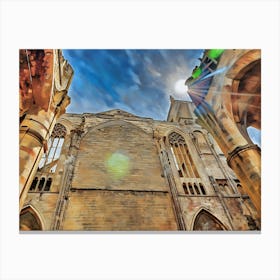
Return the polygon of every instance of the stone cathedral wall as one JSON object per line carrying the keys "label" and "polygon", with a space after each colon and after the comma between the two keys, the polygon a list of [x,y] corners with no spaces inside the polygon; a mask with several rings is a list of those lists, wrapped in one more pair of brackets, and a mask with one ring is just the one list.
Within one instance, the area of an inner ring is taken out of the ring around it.
{"label": "stone cathedral wall", "polygon": [[[224,156],[214,142],[210,144],[206,131],[196,124],[187,126],[174,122],[157,121],[147,118],[141,118],[119,110],[114,110],[97,114],[65,114],[57,121],[64,126],[67,132],[56,170],[52,177],[53,181],[51,188],[48,192],[29,192],[25,205],[33,207],[40,218],[44,230],[84,231],[88,230],[99,231],[124,230],[129,231],[158,231],[193,230],[196,220],[200,231],[209,222],[216,220],[216,225],[226,230],[247,230],[256,228],[254,222],[255,210],[247,196],[238,189],[233,171],[227,166]],[[197,178],[180,177],[167,140],[171,132],[179,133],[185,140],[191,157],[199,174]],[[205,193],[186,193],[185,187],[190,183],[204,186]],[[169,158],[167,166],[163,160],[163,152],[167,154]],[[40,178],[43,174],[38,171],[36,175]],[[214,184],[209,178],[213,178]]]}
{"label": "stone cathedral wall", "polygon": [[81,139],[79,151],[76,159],[71,191],[69,195],[69,201],[63,224],[63,230],[69,230],[73,229],[80,230],[176,230],[177,227],[168,188],[162,175],[161,168],[156,146],[151,133],[147,133],[143,129],[128,122],[119,120],[104,120],[103,125],[93,126],[89,125],[88,130]]}

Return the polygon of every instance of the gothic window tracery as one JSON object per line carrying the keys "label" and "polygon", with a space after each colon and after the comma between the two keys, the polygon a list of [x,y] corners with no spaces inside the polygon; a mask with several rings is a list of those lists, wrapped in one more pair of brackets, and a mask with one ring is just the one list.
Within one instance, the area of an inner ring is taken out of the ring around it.
{"label": "gothic window tracery", "polygon": [[57,164],[61,151],[66,133],[66,129],[62,124],[58,123],[57,123],[54,128],[53,132],[48,142],[48,151],[42,157],[39,163],[38,171],[44,172],[53,173],[56,171]]}
{"label": "gothic window tracery", "polygon": [[193,160],[191,156],[185,140],[182,135],[179,134],[175,132],[172,132],[169,136],[169,142],[171,149],[172,154],[174,158],[175,165],[178,171],[179,177],[199,178],[199,175],[195,166]]}
{"label": "gothic window tracery", "polygon": [[52,180],[53,181],[52,177],[56,170],[59,159],[66,134],[66,129],[61,123],[57,123],[54,128],[51,136],[48,141],[48,148],[46,153],[42,157],[39,163],[38,170],[36,176],[33,181],[29,190],[31,192],[47,192],[51,191]]}

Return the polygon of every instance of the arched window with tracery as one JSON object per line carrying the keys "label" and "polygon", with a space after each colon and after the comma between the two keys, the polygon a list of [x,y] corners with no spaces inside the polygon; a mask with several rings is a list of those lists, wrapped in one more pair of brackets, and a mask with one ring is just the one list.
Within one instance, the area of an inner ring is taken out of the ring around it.
{"label": "arched window with tracery", "polygon": [[66,129],[62,124],[58,123],[55,126],[51,136],[49,139],[48,144],[48,151],[42,157],[39,163],[39,166],[38,171],[42,172],[53,173],[57,170],[56,169],[58,161],[62,148],[64,141],[64,140],[66,133]]}
{"label": "arched window with tracery", "polygon": [[199,178],[199,175],[196,168],[193,160],[191,156],[185,140],[182,135],[179,134],[175,132],[172,132],[169,136],[168,138],[171,149],[172,154],[173,154],[175,165],[178,171],[179,177]]}
{"label": "arched window with tracery", "polygon": [[62,148],[66,134],[66,128],[61,123],[57,123],[54,128],[51,136],[48,141],[48,147],[47,152],[43,154],[38,166],[38,171],[33,181],[29,190],[31,192],[47,192],[51,191],[51,187],[53,179],[52,180],[52,175],[55,173]]}

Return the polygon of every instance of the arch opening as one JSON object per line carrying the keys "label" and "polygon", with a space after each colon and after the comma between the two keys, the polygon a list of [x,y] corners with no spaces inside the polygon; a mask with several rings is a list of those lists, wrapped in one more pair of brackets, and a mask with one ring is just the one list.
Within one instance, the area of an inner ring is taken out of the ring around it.
{"label": "arch opening", "polygon": [[20,214],[20,230],[24,231],[37,230],[42,230],[42,224],[39,217],[38,216],[34,210],[33,210],[30,206],[23,209]]}
{"label": "arch opening", "polygon": [[221,222],[215,217],[207,211],[203,209],[198,214],[195,219],[193,229],[195,231],[218,231],[225,230],[225,228]]}

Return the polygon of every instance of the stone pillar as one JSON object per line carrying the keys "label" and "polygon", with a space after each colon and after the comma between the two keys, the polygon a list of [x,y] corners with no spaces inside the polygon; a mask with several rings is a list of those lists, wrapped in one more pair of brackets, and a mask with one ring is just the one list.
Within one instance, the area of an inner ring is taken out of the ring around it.
{"label": "stone pillar", "polygon": [[47,149],[47,141],[50,136],[50,131],[52,131],[55,121],[55,117],[54,112],[48,113],[43,110],[37,114],[39,115],[27,115],[21,124],[20,129],[20,143],[19,157],[20,191],[20,209],[22,208],[25,198],[29,189],[30,188],[26,186],[30,186],[38,167],[39,161],[42,155]]}
{"label": "stone pillar", "polygon": [[245,191],[251,199],[258,213],[258,218],[260,218],[261,212],[261,169],[260,165],[261,159],[260,148],[256,145],[249,144],[244,146],[238,147],[231,152],[229,154],[227,161],[230,167],[234,170],[236,174],[239,178]]}
{"label": "stone pillar", "polygon": [[69,197],[69,193],[72,185],[72,181],[74,174],[74,169],[77,157],[82,136],[84,132],[84,119],[79,128],[71,130],[71,134],[69,135],[70,139],[70,143],[69,148],[66,159],[64,163],[64,170],[59,191],[59,196],[56,207],[53,224],[50,230],[60,230],[63,226],[63,222],[68,201]]}
{"label": "stone pillar", "polygon": [[20,167],[19,174],[20,178],[19,187],[19,211],[21,211],[34,176],[36,172],[43,153],[47,151],[47,142],[51,134],[57,119],[60,115],[64,113],[66,108],[70,104],[70,99],[67,93],[73,74],[73,71],[69,64],[64,60],[59,50],[21,50],[20,55],[20,117],[21,117],[19,141],[19,153]]}
{"label": "stone pillar", "polygon": [[250,197],[257,211],[259,221],[261,216],[261,171],[260,166],[261,162],[260,157],[260,149],[256,145],[249,143],[238,128],[234,120],[230,115],[226,107],[222,107],[214,112],[210,105],[204,100],[197,106],[195,111],[198,117],[198,122],[212,134],[220,148],[227,158],[228,165],[232,168],[239,179],[244,189]]}

